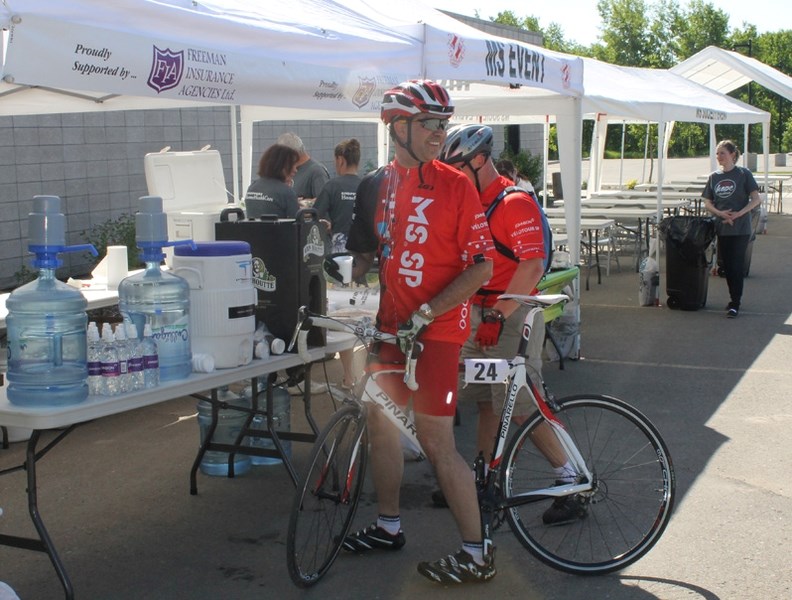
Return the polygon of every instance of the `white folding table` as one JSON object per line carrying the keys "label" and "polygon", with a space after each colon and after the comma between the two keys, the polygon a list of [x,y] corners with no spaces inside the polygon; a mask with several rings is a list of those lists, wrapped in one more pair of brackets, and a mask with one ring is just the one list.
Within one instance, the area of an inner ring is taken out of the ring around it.
{"label": "white folding table", "polygon": [[[313,442],[319,430],[311,415],[310,406],[310,363],[306,365],[304,402],[306,416],[313,431],[309,433],[291,432],[278,432],[272,419],[273,411],[272,385],[267,385],[266,410],[258,408],[257,379],[266,376],[274,378],[277,371],[305,364],[299,354],[285,353],[262,360],[256,359],[244,366],[205,373],[194,373],[182,380],[161,382],[156,388],[127,393],[117,396],[89,396],[84,402],[62,407],[28,407],[11,404],[7,399],[6,388],[0,388],[0,425],[31,429],[32,433],[27,443],[26,459],[23,464],[0,470],[0,476],[21,470],[27,470],[26,489],[30,517],[38,534],[38,539],[0,534],[0,545],[47,553],[63,586],[66,598],[74,598],[71,582],[51,540],[39,512],[37,498],[36,463],[81,423],[190,395],[212,403],[212,422],[193,464],[190,475],[190,494],[197,494],[196,473],[206,450],[224,451],[229,453],[229,477],[233,477],[234,453],[244,450],[245,454],[280,457],[293,481],[297,483],[297,474],[282,446],[281,440]],[[229,408],[248,412],[248,418],[234,445],[218,444],[211,441],[217,423],[219,410]],[[248,379],[252,381],[253,398],[251,409],[232,407],[217,399],[216,390],[223,386]],[[326,345],[309,349],[311,362],[323,361],[327,354],[355,347],[356,338],[352,335],[328,331]],[[247,437],[267,437],[272,439],[275,449],[270,449],[245,446],[242,442]],[[42,430],[63,429],[44,448],[37,448]],[[254,430],[249,427],[255,414],[267,416],[267,430]]]}

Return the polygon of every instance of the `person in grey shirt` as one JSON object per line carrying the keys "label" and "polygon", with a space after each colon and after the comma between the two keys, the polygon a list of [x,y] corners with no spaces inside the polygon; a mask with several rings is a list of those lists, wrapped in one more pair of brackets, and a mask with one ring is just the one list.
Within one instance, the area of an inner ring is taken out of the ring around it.
{"label": "person in grey shirt", "polygon": [[731,140],[723,140],[716,146],[716,157],[721,169],[711,174],[702,193],[705,209],[717,218],[717,241],[725,272],[730,298],[726,311],[727,318],[737,318],[740,308],[744,284],[744,265],[747,248],[753,233],[751,211],[758,207],[762,201],[757,184],[751,172],[747,169],[736,165],[739,158],[739,150]]}
{"label": "person in grey shirt", "polygon": [[297,163],[297,171],[293,179],[293,187],[298,199],[310,204],[316,199],[320,191],[330,178],[329,172],[325,166],[310,157],[306,150],[303,142],[300,137],[293,133],[288,132],[279,136],[277,143],[285,145],[297,151],[299,155],[299,159]]}
{"label": "person in grey shirt", "polygon": [[329,180],[322,188],[314,204],[314,208],[320,219],[327,219],[330,223],[332,243],[331,253],[344,252],[346,248],[346,240],[352,220],[354,205],[357,193],[357,188],[361,180],[357,173],[361,155],[360,144],[357,139],[352,138],[343,141],[336,145],[334,152],[337,177]]}
{"label": "person in grey shirt", "polygon": [[244,199],[247,218],[257,218],[263,215],[274,215],[280,218],[293,218],[300,209],[296,194],[290,183],[295,172],[299,156],[296,150],[281,144],[274,144],[265,151],[260,159],[258,172],[259,178],[251,184],[247,191]]}
{"label": "person in grey shirt", "polygon": [[[314,204],[318,217],[326,220],[329,224],[331,239],[331,254],[346,252],[346,243],[353,216],[354,205],[357,195],[357,189],[362,179],[357,174],[361,153],[359,140],[352,138],[340,142],[334,149],[336,177],[328,181],[322,188]],[[343,390],[351,391],[357,380],[353,362],[355,352],[351,349],[339,352],[343,370],[343,377],[340,385]],[[361,279],[365,284],[365,275]]]}

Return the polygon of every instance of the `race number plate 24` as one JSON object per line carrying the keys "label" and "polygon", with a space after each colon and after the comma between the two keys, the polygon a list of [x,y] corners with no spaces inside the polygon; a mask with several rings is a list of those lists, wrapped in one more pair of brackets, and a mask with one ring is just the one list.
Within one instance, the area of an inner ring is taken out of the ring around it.
{"label": "race number plate 24", "polygon": [[507,379],[509,368],[508,360],[504,359],[471,358],[464,360],[465,366],[465,383],[470,384],[487,384],[502,383]]}

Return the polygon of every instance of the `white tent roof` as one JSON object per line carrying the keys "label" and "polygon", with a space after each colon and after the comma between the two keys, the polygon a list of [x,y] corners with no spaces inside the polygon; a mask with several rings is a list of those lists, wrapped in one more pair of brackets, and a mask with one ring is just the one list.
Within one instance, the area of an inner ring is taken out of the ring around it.
{"label": "white tent roof", "polygon": [[[253,0],[130,0],[27,0],[0,6],[0,24],[9,31],[0,87],[0,114],[11,114],[26,104],[44,109],[48,99],[41,91],[66,90],[73,103],[82,96],[97,108],[92,98],[101,97],[118,109],[177,106],[183,103],[248,104],[369,112],[377,110],[369,105],[377,90],[414,75],[421,65],[421,46],[407,35],[388,30],[348,9],[343,2],[304,0],[266,4]],[[59,113],[71,109],[67,106],[57,106]]]}
{"label": "white tent roof", "polygon": [[616,66],[592,59],[584,59],[584,88],[583,111],[587,114],[606,113],[610,118],[629,119],[646,122],[673,122],[734,123],[739,124],[769,122],[770,116],[767,112],[750,106],[735,99],[725,96],[725,92],[714,91],[667,70]]}
{"label": "white tent roof", "polygon": [[673,67],[671,71],[701,85],[725,94],[730,92],[752,81],[792,101],[792,77],[785,74],[753,58],[731,51],[712,46],[709,46],[691,57]]}
{"label": "white tent roof", "polygon": [[19,4],[0,4],[0,24],[10,32],[2,72],[0,114],[48,112],[50,94],[63,89],[71,100],[57,111],[80,109],[80,99],[88,100],[89,110],[176,106],[192,102],[298,108],[376,117],[382,92],[402,80],[419,77],[520,85],[542,94],[579,96],[582,91],[582,61],[577,57],[555,53],[536,46],[489,35],[413,0],[395,3],[378,0],[297,0],[266,4],[256,0],[113,0],[27,0]]}
{"label": "white tent roof", "polygon": [[[31,114],[35,112],[65,112],[85,101],[85,110],[120,109],[178,106],[189,101],[242,106],[243,120],[261,117],[250,107],[266,107],[263,118],[376,118],[384,91],[405,79],[418,78],[487,82],[503,93],[513,84],[541,98],[542,106],[516,108],[513,114],[555,114],[552,99],[571,99],[557,105],[574,116],[559,126],[559,143],[565,163],[564,188],[580,189],[580,100],[583,78],[582,59],[481,32],[415,0],[292,0],[278,3],[255,0],[53,0],[26,0],[0,4],[0,26],[9,30],[0,83],[0,114]],[[569,204],[569,217],[576,219],[574,202]],[[243,150],[248,141],[243,127]],[[243,155],[243,169],[251,161]]]}
{"label": "white tent roof", "polygon": [[[640,122],[692,122],[741,124],[767,122],[771,116],[767,112],[686,79],[667,70],[626,67],[613,65],[584,57],[582,111],[589,118],[604,115],[613,120]],[[519,123],[543,122],[548,114],[553,121],[556,114],[568,114],[556,95],[528,88],[512,88],[453,81],[446,83],[457,105],[456,118],[473,119],[486,123],[514,124]]]}

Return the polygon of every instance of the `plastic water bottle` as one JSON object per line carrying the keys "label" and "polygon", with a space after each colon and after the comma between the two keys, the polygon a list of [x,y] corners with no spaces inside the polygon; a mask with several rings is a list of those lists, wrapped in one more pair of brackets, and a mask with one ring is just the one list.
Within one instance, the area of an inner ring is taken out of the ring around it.
{"label": "plastic water bottle", "polygon": [[[234,444],[238,437],[247,419],[248,413],[238,410],[228,408],[218,410],[218,421],[212,438],[213,442],[223,444]],[[213,476],[228,476],[229,452],[210,450],[205,452],[200,464],[200,470],[205,474]],[[199,430],[201,443],[206,439],[211,422],[212,406],[210,402],[200,400],[197,405]],[[217,393],[217,399],[230,405],[244,407],[246,402],[226,386],[219,389]],[[250,470],[251,462],[249,455],[238,453],[234,454],[234,475],[241,475]]]}
{"label": "plastic water bottle", "polygon": [[159,369],[158,350],[156,342],[153,338],[150,324],[145,324],[143,338],[140,342],[139,345],[143,361],[143,372],[144,388],[149,389],[159,386]]}
{"label": "plastic water bottle", "polygon": [[97,323],[92,321],[88,326],[88,336],[87,359],[89,395],[102,395],[102,386],[101,347],[101,342],[100,335]]}
{"label": "plastic water bottle", "polygon": [[121,324],[126,327],[127,341],[130,356],[128,364],[128,370],[130,377],[132,391],[136,391],[144,388],[144,370],[142,348],[139,342],[136,328],[131,323]]}
{"label": "plastic water bottle", "polygon": [[102,369],[102,394],[108,396],[114,396],[122,393],[122,387],[121,370],[117,347],[115,343],[113,331],[109,323],[104,323],[102,329],[100,354]]}
{"label": "plastic water bottle", "polygon": [[131,375],[129,368],[129,364],[131,360],[131,350],[129,346],[126,334],[126,328],[124,323],[121,323],[116,326],[114,333],[115,343],[119,361],[120,383],[121,393],[126,393],[133,390],[133,385]]}
{"label": "plastic water bottle", "polygon": [[192,371],[189,317],[190,303],[189,283],[184,279],[161,269],[160,264],[164,258],[163,247],[187,243],[192,245],[192,241],[167,242],[167,216],[162,210],[162,199],[154,196],[145,196],[140,199],[140,210],[136,215],[136,241],[141,250],[141,258],[146,264],[144,271],[125,278],[119,284],[119,308],[125,322],[134,324],[140,336],[146,324],[151,325],[152,335],[157,343],[159,366],[159,377],[161,381],[182,379],[188,377]]}
{"label": "plastic water bottle", "polygon": [[[280,386],[274,386],[273,391],[273,423],[276,431],[290,431],[290,417],[291,399],[287,390]],[[268,437],[248,437],[248,445],[253,448],[259,448],[271,450],[276,450],[274,442]],[[253,466],[282,464],[282,459],[270,456],[251,455],[250,458]],[[255,430],[267,431],[267,415],[258,414],[253,417],[250,427]],[[266,400],[267,382],[261,381],[258,386],[259,391],[258,403],[259,409],[266,408]],[[247,386],[240,394],[248,407],[252,406],[252,386]],[[291,456],[291,440],[280,440],[287,458]]]}
{"label": "plastic water bottle", "polygon": [[65,247],[65,216],[61,213],[59,196],[35,196],[33,200],[33,210],[29,215],[29,250],[35,257],[32,264],[39,272],[38,279],[12,291],[6,303],[8,313],[7,320],[8,383],[7,396],[11,403],[26,406],[59,406],[78,403],[88,397],[87,338],[87,302],[79,291],[57,280],[55,274],[57,267],[63,263],[57,258],[58,253],[90,250],[96,255],[96,250],[90,245]]}

